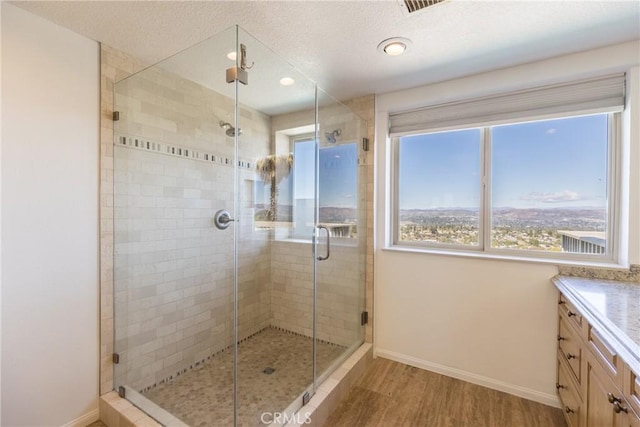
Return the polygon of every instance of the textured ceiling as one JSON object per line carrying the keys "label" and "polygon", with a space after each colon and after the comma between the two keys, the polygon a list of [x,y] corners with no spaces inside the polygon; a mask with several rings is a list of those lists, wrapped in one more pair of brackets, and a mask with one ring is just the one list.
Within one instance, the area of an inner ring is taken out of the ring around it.
{"label": "textured ceiling", "polygon": [[[224,1],[174,2],[134,1],[14,2],[18,6],[93,39],[134,55],[150,63],[155,63],[237,24],[340,100],[366,94],[387,92],[626,41],[640,39],[640,1],[472,1],[450,0],[407,17],[396,0],[381,1]],[[381,40],[395,36],[407,37],[414,42],[411,48],[404,56],[386,57],[375,49]]]}

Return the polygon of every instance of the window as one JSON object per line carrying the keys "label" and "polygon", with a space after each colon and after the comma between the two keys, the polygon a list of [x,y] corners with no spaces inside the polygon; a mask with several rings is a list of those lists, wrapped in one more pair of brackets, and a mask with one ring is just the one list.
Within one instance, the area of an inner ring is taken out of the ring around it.
{"label": "window", "polygon": [[398,146],[398,209],[399,231],[398,240],[404,242],[422,242],[436,244],[479,246],[481,196],[482,192],[481,179],[481,129],[456,131],[407,136],[400,139]]}
{"label": "window", "polygon": [[497,248],[604,254],[606,249],[608,173],[609,143],[608,115],[602,114],[546,121],[500,126],[491,129],[491,246]]}
{"label": "window", "polygon": [[[356,143],[343,143],[334,145],[322,146],[319,151],[318,168],[318,188],[319,194],[318,207],[319,223],[328,228],[332,237],[353,238],[357,236],[358,203],[358,147]],[[291,172],[278,181],[274,198],[276,207],[276,221],[291,226],[291,231],[285,236],[299,239],[310,239],[313,233],[316,206],[315,197],[315,157],[316,143],[313,135],[291,137],[291,149],[294,159]],[[256,219],[262,221],[268,218],[267,206],[272,186],[268,183],[260,183],[256,188],[256,199],[260,201],[257,205]]]}
{"label": "window", "polygon": [[[357,203],[358,199],[357,184],[358,146],[354,143],[339,144],[319,148],[319,202],[318,207],[319,223],[327,227],[333,237],[354,238],[357,234]],[[291,193],[293,216],[293,238],[309,239],[313,231],[313,227],[315,203],[315,178],[314,174],[315,166],[315,140],[311,138],[298,138],[293,141],[294,164],[292,174],[292,182],[283,182]]]}
{"label": "window", "polygon": [[563,258],[599,261],[616,260],[618,223],[620,204],[618,195],[621,116],[625,103],[625,74],[617,74],[431,106],[389,114],[389,134],[391,138],[391,179],[392,203],[389,235],[394,246],[419,246],[434,249],[472,251],[523,257]]}
{"label": "window", "polygon": [[537,121],[521,122],[452,131],[410,134],[394,139],[396,172],[394,241],[396,245],[416,245],[502,252],[507,251],[545,256],[591,257],[612,258],[613,213],[615,209],[613,185],[616,180],[615,154],[617,113],[604,113]]}

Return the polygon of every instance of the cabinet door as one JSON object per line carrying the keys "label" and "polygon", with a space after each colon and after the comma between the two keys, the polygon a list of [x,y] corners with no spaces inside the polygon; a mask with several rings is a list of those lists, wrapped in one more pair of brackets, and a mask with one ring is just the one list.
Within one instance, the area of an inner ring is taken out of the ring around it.
{"label": "cabinet door", "polygon": [[636,375],[630,368],[629,366],[625,366],[625,383],[622,391],[626,394],[626,398],[632,408],[636,414],[640,414],[640,376]]}
{"label": "cabinet door", "polygon": [[625,420],[623,422],[623,426],[621,427],[640,427],[640,419],[637,415],[629,413],[625,416]]}
{"label": "cabinet door", "polygon": [[628,412],[620,415],[622,415],[620,418],[621,423],[620,423],[619,427],[640,427],[640,417],[631,410],[628,410]]}
{"label": "cabinet door", "polygon": [[610,402],[613,399],[623,399],[620,393],[606,374],[603,368],[595,361],[589,359],[587,379],[588,380],[587,393],[587,427],[620,427],[623,422],[624,412],[617,413],[614,409],[615,404]]}

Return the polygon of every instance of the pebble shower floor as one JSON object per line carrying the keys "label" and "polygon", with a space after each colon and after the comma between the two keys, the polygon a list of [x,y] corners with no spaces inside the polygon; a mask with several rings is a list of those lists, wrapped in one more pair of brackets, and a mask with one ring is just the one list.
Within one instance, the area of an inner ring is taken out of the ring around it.
{"label": "pebble shower floor", "polygon": [[[281,412],[293,402],[312,381],[312,339],[274,328],[267,328],[238,345],[238,426],[264,426],[260,416],[266,412]],[[146,397],[192,427],[228,427],[233,425],[233,352],[229,351],[219,354],[184,374],[144,393]],[[321,373],[345,351],[344,347],[317,341],[317,372]]]}

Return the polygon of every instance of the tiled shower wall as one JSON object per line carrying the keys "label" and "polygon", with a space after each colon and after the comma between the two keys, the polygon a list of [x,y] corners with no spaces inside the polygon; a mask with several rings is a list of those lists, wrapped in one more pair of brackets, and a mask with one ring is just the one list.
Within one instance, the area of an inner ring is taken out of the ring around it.
{"label": "tiled shower wall", "polygon": [[[113,311],[113,217],[114,213],[113,198],[114,175],[113,170],[114,136],[112,116],[113,108],[113,82],[120,80],[143,68],[144,64],[129,56],[102,44],[101,49],[101,253],[101,330],[100,394],[104,394],[113,389],[113,365],[112,361],[114,320]],[[239,249],[239,277],[241,302],[239,306],[240,336],[247,335],[250,331],[260,329],[265,315],[264,309],[271,303],[271,281],[263,282],[251,279],[266,274],[274,283],[273,293],[280,292],[274,288],[289,280],[287,270],[276,274],[273,266],[279,262],[277,257],[273,256],[266,265],[252,262],[263,254],[263,243],[270,237],[268,231],[254,232],[252,223],[251,201],[245,197],[242,201],[244,216],[241,223]],[[373,164],[374,96],[367,96],[347,102],[348,106],[361,116],[368,120],[368,134],[372,150],[365,154],[366,196],[367,226],[366,279],[366,307],[372,315],[373,258],[372,234]],[[153,141],[168,139],[173,145],[184,147],[186,141],[198,144],[207,140],[197,138],[171,140],[170,132],[147,136]],[[246,194],[253,194],[254,176],[250,170],[243,170],[242,191]],[[199,161],[180,158],[170,160],[169,156],[158,163],[166,162],[171,169],[173,160],[186,165],[184,169],[200,170]],[[289,243],[288,250],[296,256],[305,254],[308,250]],[[224,155],[224,148],[212,149],[210,145],[198,145],[199,149]],[[164,154],[143,153],[129,154],[134,160],[138,154],[147,160]],[[268,309],[272,325],[278,325],[276,310]],[[253,122],[253,113],[260,114],[243,108],[243,121],[248,118]],[[371,320],[366,329],[366,340],[372,342]],[[324,297],[319,293],[319,304],[331,301],[331,296]],[[232,168],[217,164],[214,168],[217,172]],[[209,131],[220,132],[214,119]],[[183,203],[193,203],[193,199],[183,194]],[[192,308],[198,306],[194,295]],[[203,179],[203,188],[208,186],[207,179]],[[335,333],[335,340],[340,340],[340,333]],[[216,134],[217,142],[221,141],[220,134]],[[332,340],[331,335],[326,335],[325,339]],[[203,302],[203,307],[213,302]],[[224,273],[216,270],[215,275]],[[192,301],[188,295],[187,304]],[[130,133],[138,132],[131,128]],[[286,245],[284,241],[276,244]],[[172,330],[170,325],[165,331]],[[192,286],[194,293],[197,286]],[[326,330],[331,334],[331,327]],[[251,155],[262,155],[257,152]],[[231,200],[228,194],[225,199]]]}
{"label": "tiled shower wall", "polygon": [[[333,244],[331,248],[331,257],[327,260],[318,263],[317,310],[317,335],[318,339],[347,347],[353,344],[359,337],[358,330],[360,326],[360,302],[364,292],[361,285],[364,280],[364,270],[356,267],[364,263],[364,253],[360,254],[354,241],[350,244],[339,245]],[[311,249],[310,243],[300,242],[274,241],[272,245],[272,294],[272,325],[307,336],[313,336],[313,301],[312,260],[309,256]]]}
{"label": "tiled shower wall", "polygon": [[[116,85],[116,108],[121,118],[115,125],[114,213],[115,299],[116,351],[122,356],[116,371],[117,383],[140,389],[156,384],[232,345],[234,334],[233,307],[234,227],[221,231],[213,226],[213,215],[219,209],[229,210],[234,217],[234,139],[226,136],[218,122],[230,120],[234,113],[234,101],[217,93],[154,66]],[[238,218],[238,303],[239,309],[238,338],[242,339],[268,326],[270,322],[270,260],[268,236],[265,231],[253,231],[254,160],[269,153],[270,117],[242,106],[241,174],[240,191],[244,217]]]}

